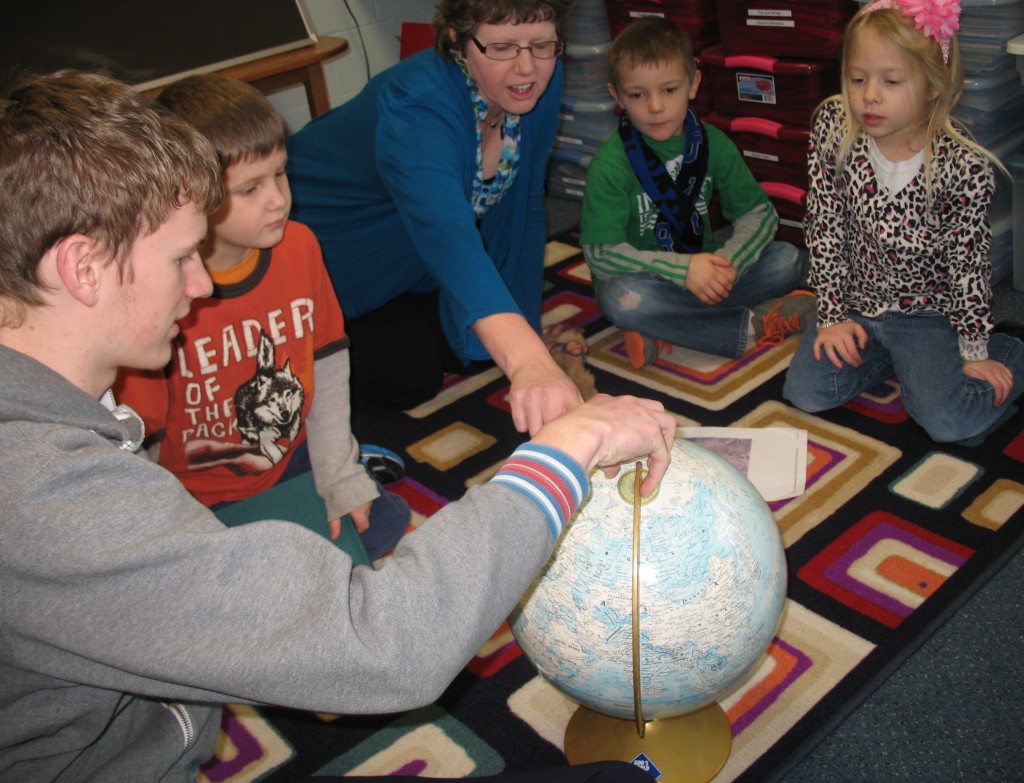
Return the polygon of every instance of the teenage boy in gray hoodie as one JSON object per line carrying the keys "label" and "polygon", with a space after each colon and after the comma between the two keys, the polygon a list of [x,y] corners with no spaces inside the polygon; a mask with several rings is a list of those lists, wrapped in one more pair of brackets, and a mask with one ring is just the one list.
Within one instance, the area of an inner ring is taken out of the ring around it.
{"label": "teenage boy in gray hoodie", "polygon": [[[138,417],[114,404],[107,391],[119,366],[159,368],[170,359],[170,342],[194,298],[209,295],[212,286],[196,250],[221,196],[218,160],[205,139],[121,83],[103,76],[68,71],[20,80],[0,107],[0,780],[192,780],[197,766],[212,754],[223,703],[256,703],[347,714],[389,713],[433,702],[504,619],[550,555],[555,539],[589,489],[587,473],[598,466],[613,473],[623,461],[649,457],[644,494],[651,493],[666,471],[675,421],[654,401],[600,396],[547,425],[515,452],[493,479],[437,513],[407,537],[379,570],[357,566],[329,541],[293,524],[273,520],[227,529],[164,469],[131,452],[143,439]],[[626,764],[610,763],[501,776],[524,781],[645,781],[647,773]]]}

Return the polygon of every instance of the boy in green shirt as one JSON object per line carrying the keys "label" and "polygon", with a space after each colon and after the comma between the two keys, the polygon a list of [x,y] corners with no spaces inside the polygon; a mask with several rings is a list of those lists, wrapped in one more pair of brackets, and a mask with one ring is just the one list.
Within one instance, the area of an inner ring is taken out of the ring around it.
{"label": "boy in green shirt", "polygon": [[[619,131],[604,143],[589,167],[581,217],[581,242],[594,279],[598,302],[609,320],[625,332],[626,351],[637,370],[653,362],[668,343],[733,359],[761,342],[775,343],[803,330],[816,316],[816,298],[807,290],[793,290],[803,283],[806,263],[792,244],[774,241],[779,219],[771,201],[749,171],[734,143],[718,128],[704,125],[689,106],[701,84],[689,35],[661,17],[647,17],[631,24],[616,37],[609,50],[610,92],[623,111]],[[716,240],[707,210],[714,193],[731,228],[724,242]]]}

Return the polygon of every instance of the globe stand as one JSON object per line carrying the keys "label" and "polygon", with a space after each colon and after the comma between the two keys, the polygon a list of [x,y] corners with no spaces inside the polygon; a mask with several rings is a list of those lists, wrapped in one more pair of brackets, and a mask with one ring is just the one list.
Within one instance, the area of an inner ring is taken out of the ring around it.
{"label": "globe stand", "polygon": [[722,768],[730,755],[732,743],[731,726],[722,708],[714,702],[695,711],[670,718],[646,721],[644,735],[639,735],[631,721],[604,715],[581,705],[570,720],[565,733],[564,744],[567,761],[573,765],[611,759],[632,762],[642,753],[663,773],[660,779],[666,783],[708,783]]}
{"label": "globe stand", "polygon": [[675,717],[650,721],[644,720],[640,671],[640,584],[639,580],[641,483],[645,474],[641,462],[636,462],[633,491],[632,590],[632,643],[634,722],[601,714],[581,705],[569,721],[564,738],[565,753],[570,765],[612,759],[634,762],[642,755],[661,772],[659,779],[669,783],[708,783],[722,768],[731,752],[732,732],[727,716],[717,702]]}

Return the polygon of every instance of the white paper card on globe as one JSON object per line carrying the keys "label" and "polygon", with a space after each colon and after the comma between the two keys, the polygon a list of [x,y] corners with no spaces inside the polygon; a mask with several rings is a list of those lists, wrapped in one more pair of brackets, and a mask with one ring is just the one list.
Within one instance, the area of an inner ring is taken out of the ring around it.
{"label": "white paper card on globe", "polygon": [[804,493],[806,485],[807,451],[807,430],[786,427],[743,428],[725,427],[682,427],[677,430],[678,434],[722,456],[748,478],[765,500],[770,502],[798,496]]}

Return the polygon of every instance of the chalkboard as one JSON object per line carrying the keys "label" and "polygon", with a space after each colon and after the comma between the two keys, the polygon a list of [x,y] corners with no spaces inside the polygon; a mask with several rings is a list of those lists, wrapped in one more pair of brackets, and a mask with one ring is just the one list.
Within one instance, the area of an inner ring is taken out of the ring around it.
{"label": "chalkboard", "polygon": [[65,67],[105,71],[144,90],[167,84],[186,74],[211,71],[307,45],[316,41],[297,0],[34,0],[8,0],[0,14],[0,84],[23,71],[46,72]]}

